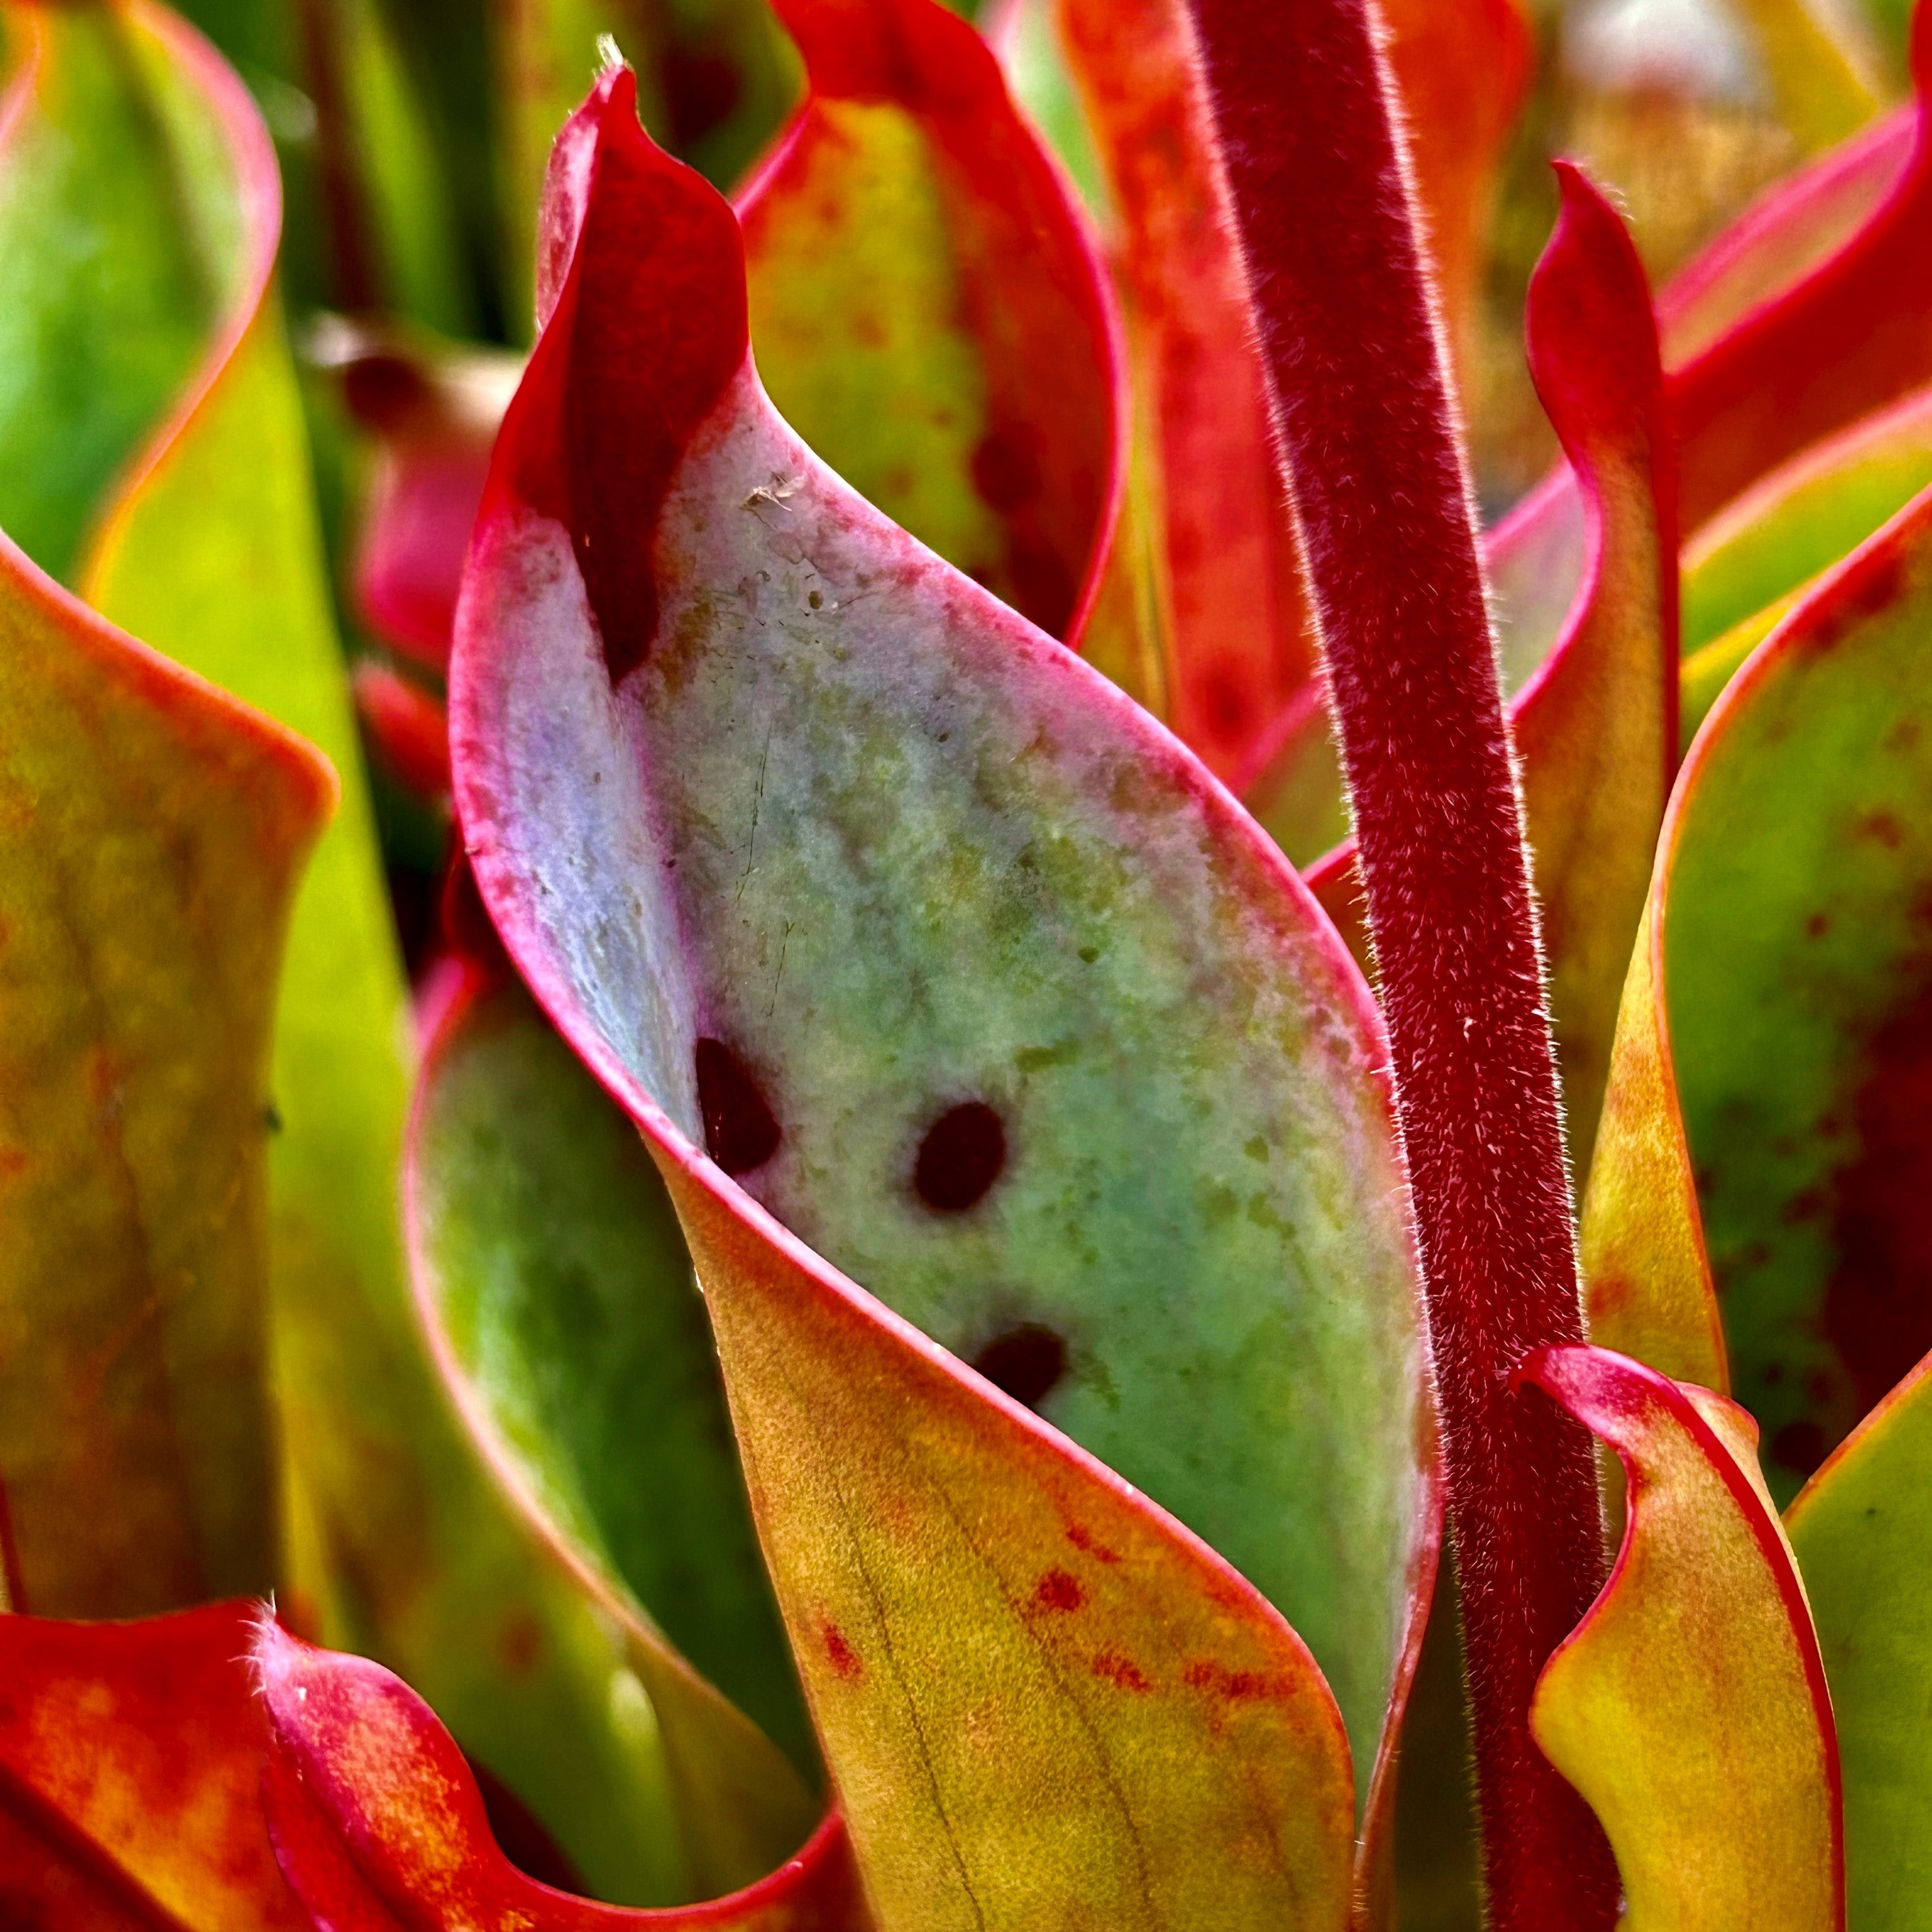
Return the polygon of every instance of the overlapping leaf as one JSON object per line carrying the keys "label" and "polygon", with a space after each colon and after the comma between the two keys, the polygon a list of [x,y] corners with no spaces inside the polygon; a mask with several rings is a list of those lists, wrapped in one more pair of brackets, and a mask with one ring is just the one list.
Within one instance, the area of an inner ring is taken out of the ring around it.
{"label": "overlapping leaf", "polygon": [[[1682,528],[1688,537],[1750,484],[1795,454],[1932,379],[1932,261],[1922,243],[1932,201],[1932,140],[1925,96],[1932,91],[1932,13],[1922,8],[1916,17],[1914,63],[1920,99],[1766,195],[1662,292],[1658,304],[1671,420],[1680,455]],[[1517,548],[1537,560],[1530,592],[1504,598],[1504,662],[1519,680],[1543,660],[1564,606],[1549,590],[1576,582],[1582,568],[1582,526],[1574,478],[1566,470],[1551,476],[1498,526],[1492,546]]]}
{"label": "overlapping leaf", "polygon": [[[934,1427],[978,1427],[975,1395],[781,1232],[756,1203],[1187,1518],[1296,1618],[1336,1684],[1365,1784],[1408,1642],[1410,1566],[1426,1566],[1428,1481],[1417,1440],[1416,1306],[1372,1018],[1359,983],[1279,862],[1139,714],[1072,658],[898,533],[827,472],[772,413],[746,364],[738,238],[726,208],[637,134],[622,76],[611,76],[560,143],[549,220],[558,304],[504,431],[464,600],[452,682],[459,804],[480,884],[538,998],[669,1160],[698,1162],[680,1209],[740,1228],[729,1265],[700,1262],[741,1436],[788,1402],[760,1268],[818,1284],[797,1318],[877,1335],[882,1366],[931,1382]],[[894,1828],[891,1789],[922,1790],[916,1727],[831,1729],[836,1684],[797,1548],[820,1548],[842,1600],[860,1584],[864,1545],[799,1534],[755,1451],[752,1496],[863,1861],[890,1859],[895,1888],[940,1849],[928,1808]],[[888,1568],[872,1574],[894,1644],[964,1646],[940,1695],[969,1694],[974,1646],[989,1645],[988,1696],[1032,1649],[1012,1629],[1039,1576],[985,1628],[920,1609],[944,1600],[916,1582],[864,1412],[826,1439],[856,1460],[844,1509]],[[916,1538],[1005,1569],[974,1523],[1009,1454],[1028,1552],[1066,1539],[1027,1465],[1040,1457],[1078,1494],[1099,1478],[1003,1409],[987,1408],[986,1496],[921,1504]],[[1057,1856],[1025,1883],[1073,1883],[1077,1835]],[[967,1887],[1004,1898],[1022,1875],[975,1869]],[[1204,1802],[1141,1784],[1128,1808]],[[1144,1532],[1184,1570],[1197,1560],[1163,1528]],[[1085,1772],[1065,1804],[1109,1811]],[[1174,1721],[1204,1721],[1177,1693]]]}
{"label": "overlapping leaf", "polygon": [[1789,461],[1736,500],[1700,531],[1684,559],[1684,650],[1679,733],[1685,747],[1731,676],[1817,577],[1862,543],[1932,481],[1932,390],[1919,390]]}
{"label": "overlapping leaf", "polygon": [[1052,634],[1074,642],[1087,626],[1120,511],[1125,439],[1117,326],[1106,274],[1062,179],[1011,104],[994,56],[971,27],[934,0],[783,0],[778,10],[804,54],[810,88],[804,108],[736,202],[746,237],[752,328],[762,380],[798,433],[886,515]]}
{"label": "overlapping leaf", "polygon": [[[47,383],[32,356],[8,373],[67,411],[62,436],[94,452],[86,499],[69,526],[93,527],[74,568],[89,601],[143,639],[296,728],[329,754],[343,780],[342,808],[316,850],[290,927],[270,1087],[250,1098],[258,1120],[268,1118],[275,1358],[289,1477],[289,1566],[304,1604],[337,1640],[370,1647],[406,1668],[484,1760],[535,1802],[591,1880],[620,1895],[661,1897],[688,1888],[658,1749],[620,1645],[569,1572],[534,1549],[463,1436],[428,1363],[409,1299],[395,1204],[410,1022],[324,580],[298,403],[271,285],[279,210],[274,163],[260,118],[241,86],[200,39],[161,8],[127,0],[88,8],[10,9],[30,49],[1,161],[0,177],[16,219],[5,232],[11,324],[28,344],[70,327],[110,343],[146,330],[158,309],[193,350],[192,380],[161,426],[158,386],[108,437],[93,413],[97,370],[78,362],[79,386]],[[15,418],[4,469],[14,476],[48,433],[40,418]],[[210,1010],[208,1031],[183,1036],[250,1067],[247,1019],[224,1042]],[[84,94],[57,84],[78,67],[92,78]],[[182,1011],[206,1010],[206,987],[181,994]],[[221,1583],[269,1580],[256,1563]]]}
{"label": "overlapping leaf", "polygon": [[1541,1351],[1522,1371],[1617,1451],[1626,1472],[1628,1518],[1616,1566],[1597,1604],[1543,1672],[1532,1714],[1538,1742],[1596,1810],[1617,1854],[1628,1932],[1715,1932],[1757,1923],[1793,1932],[1844,1932],[1844,1855],[1837,1742],[1817,1640],[1792,1554],[1756,1465],[1756,1426],[1735,1405],[1703,1388],[1681,1384],[1602,1348]]}
{"label": "overlapping leaf", "polygon": [[281,1880],[269,1842],[262,1799],[267,1732],[244,1664],[256,1614],[252,1606],[230,1602],[129,1624],[86,1624],[13,1616],[0,1622],[0,1924],[70,1932],[310,1932],[310,1919]]}
{"label": "overlapping leaf", "polygon": [[800,1773],[684,1660],[686,1655],[806,1766],[814,1753],[752,1527],[708,1330],[674,1214],[634,1131],[502,968],[470,965],[444,1003],[428,1045],[412,1124],[405,1186],[418,1305],[460,1408],[540,1538],[578,1570],[616,1623],[658,1719],[696,1879],[712,1892],[760,1876],[805,1838],[816,1814]]}
{"label": "overlapping leaf", "polygon": [[1859,1932],[1915,1932],[1926,1924],[1932,1881],[1932,1776],[1923,1748],[1924,1713],[1932,1705],[1932,1588],[1924,1559],[1932,1520],[1932,1360],[1920,1364],[1866,1419],[1808,1484],[1786,1514],[1790,1538],[1804,1573],[1832,1694],[1844,1766],[1846,1877],[1850,1920]]}
{"label": "overlapping leaf", "polygon": [[0,1546],[8,1608],[76,1617],[140,1616],[274,1582],[278,1552],[272,1428],[266,1400],[269,1040],[276,976],[297,877],[332,802],[330,773],[309,748],[103,623],[0,538],[0,705],[8,719],[0,761]]}
{"label": "overlapping leaf", "polygon": [[[1652,890],[1646,940],[1620,1016],[1618,1054],[1648,1070],[1640,1085],[1612,1090],[1584,1220],[1594,1333],[1615,1344],[1672,1327],[1658,1307],[1707,1308],[1699,1220],[1728,1344],[1732,1388],[1766,1430],[1771,1486],[1784,1498],[1932,1345],[1920,1208],[1926,1180],[1923,1090],[1932,1056],[1925,1008],[1932,888],[1932,725],[1925,704],[1932,596],[1932,496],[1922,495],[1802,602],[1732,683],[1706,724],[1678,779]],[[1669,1190],[1678,1202],[1673,1237],[1660,1246],[1646,1232],[1644,1202]]]}
{"label": "overlapping leaf", "polygon": [[457,1924],[479,1932],[866,1932],[868,1924],[842,1827],[833,1818],[780,1870],[736,1895],[686,1908],[642,1912],[600,1904],[554,1889],[518,1870],[497,1846],[474,1777],[428,1706],[394,1676],[367,1660],[316,1650],[266,1623],[259,1628],[252,1654],[272,1740],[262,1788],[276,1856],[287,1882],[319,1928],[355,1927],[356,1932],[418,1932]]}

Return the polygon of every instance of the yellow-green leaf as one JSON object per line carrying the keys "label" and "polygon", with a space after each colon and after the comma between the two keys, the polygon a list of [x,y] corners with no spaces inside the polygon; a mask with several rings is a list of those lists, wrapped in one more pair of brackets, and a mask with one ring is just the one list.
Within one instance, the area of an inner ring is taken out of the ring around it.
{"label": "yellow-green leaf", "polygon": [[275,980],[299,866],[328,812],[333,787],[326,764],[302,742],[112,629],[0,542],[0,1504],[6,1509],[2,1607],[74,1618],[132,1617],[272,1585],[278,1568],[277,1495],[266,1382],[268,1235],[265,1156],[274,1118],[267,1064]]}
{"label": "yellow-green leaf", "polygon": [[1621,1932],[1729,1932],[1759,1924],[1783,1932],[1844,1932],[1843,1852],[1837,1744],[1818,1645],[1796,1566],[1756,1462],[1756,1425],[1727,1400],[1598,1347],[1541,1350],[1522,1372],[1617,1451],[1627,1477],[1628,1519],[1618,1562],[1597,1603],[1544,1669],[1532,1703],[1530,1725],[1538,1744],[1596,1810],[1616,1853],[1627,1902]]}

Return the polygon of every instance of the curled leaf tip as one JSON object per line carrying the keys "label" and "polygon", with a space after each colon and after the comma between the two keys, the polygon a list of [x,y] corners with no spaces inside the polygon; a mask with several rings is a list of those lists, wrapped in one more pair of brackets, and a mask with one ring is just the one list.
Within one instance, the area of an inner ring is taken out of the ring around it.
{"label": "curled leaf tip", "polygon": [[1839,1750],[1818,1642],[1794,1559],[1756,1466],[1755,1424],[1732,1402],[1601,1348],[1578,1345],[1536,1351],[1519,1366],[1516,1379],[1540,1388],[1617,1452],[1628,1478],[1628,1517],[1614,1570],[1594,1604],[1541,1673],[1531,1724],[1538,1744],[1594,1808],[1616,1852],[1626,1901],[1626,1932],[1717,1932],[1743,1924],[1775,1924],[1791,1932],[1843,1932],[1844,1871]]}

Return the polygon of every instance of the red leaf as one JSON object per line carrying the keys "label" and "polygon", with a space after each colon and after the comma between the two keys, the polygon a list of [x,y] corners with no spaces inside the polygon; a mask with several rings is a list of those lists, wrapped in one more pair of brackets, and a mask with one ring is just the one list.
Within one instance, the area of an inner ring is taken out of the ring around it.
{"label": "red leaf", "polygon": [[0,1925],[69,1932],[296,1932],[308,1922],[275,1868],[260,1796],[266,1737],[244,1660],[257,1610],[236,1602],[136,1623],[89,1624],[0,1616]]}
{"label": "red leaf", "polygon": [[769,1878],[727,1898],[688,1906],[650,1910],[608,1906],[560,1892],[513,1867],[492,1836],[482,1794],[464,1758],[424,1702],[392,1674],[365,1659],[316,1649],[266,1622],[259,1628],[253,1652],[272,1742],[265,1790],[271,1834],[284,1874],[322,1932],[426,1932],[458,1924],[480,1932],[861,1932],[867,1924],[842,1826],[830,1817],[800,1853]]}

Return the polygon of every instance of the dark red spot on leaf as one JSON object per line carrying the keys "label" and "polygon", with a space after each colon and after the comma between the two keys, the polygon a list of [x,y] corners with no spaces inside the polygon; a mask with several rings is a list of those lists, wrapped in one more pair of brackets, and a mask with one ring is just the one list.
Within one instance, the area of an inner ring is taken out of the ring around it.
{"label": "dark red spot on leaf", "polygon": [[1083,1526],[1076,1523],[1068,1526],[1066,1533],[1069,1542],[1100,1562],[1109,1565],[1116,1564],[1120,1560],[1118,1552],[1098,1541]]}
{"label": "dark red spot on leaf", "polygon": [[1829,930],[1830,922],[1828,917],[1822,914],[1814,914],[1808,917],[1805,923],[1804,929],[1807,937],[1812,938],[1822,938]]}
{"label": "dark red spot on leaf", "polygon": [[1206,1690],[1222,1701],[1238,1702],[1280,1700],[1288,1694],[1288,1680],[1278,1675],[1248,1670],[1232,1671],[1210,1660],[1201,1660],[1188,1665],[1183,1679],[1190,1688]]}
{"label": "dark red spot on leaf", "polygon": [[1932,1187],[1932,982],[1877,1030],[1867,1054],[1866,1078],[1854,1100],[1856,1156],[1835,1175],[1834,1270],[1823,1304],[1823,1330],[1852,1376],[1861,1414],[1869,1411],[1932,1346],[1932,1218],[1925,1213]]}
{"label": "dark red spot on leaf", "polygon": [[833,1672],[842,1680],[854,1681],[863,1674],[863,1663],[836,1624],[828,1620],[822,1624],[821,1635],[827,1658]]}
{"label": "dark red spot on leaf", "polygon": [[1005,1164],[1006,1150],[1004,1127],[997,1112],[982,1101],[971,1101],[950,1108],[928,1129],[918,1150],[914,1176],[914,1190],[926,1206],[937,1212],[954,1213],[966,1210],[982,1198],[998,1178]]}
{"label": "dark red spot on leaf", "polygon": [[974,1359],[971,1366],[989,1382],[1028,1408],[1036,1408],[1064,1376],[1066,1365],[1066,1347],[1060,1336],[1043,1325],[1028,1323],[1020,1325],[994,1339]]}
{"label": "dark red spot on leaf", "polygon": [[542,1628],[534,1617],[522,1614],[512,1620],[503,1633],[501,1646],[504,1667],[512,1676],[526,1676],[539,1658],[543,1646]]}
{"label": "dark red spot on leaf", "polygon": [[760,1088],[731,1048],[715,1039],[701,1038],[697,1043],[694,1056],[697,1084],[707,1149],[712,1160],[728,1174],[740,1174],[760,1166],[776,1150],[782,1138],[779,1126]]}
{"label": "dark red spot on leaf", "polygon": [[1054,1567],[1040,1578],[1033,1600],[1037,1608],[1072,1612],[1081,1608],[1085,1600],[1084,1592],[1078,1580],[1066,1571]]}
{"label": "dark red spot on leaf", "polygon": [[1889,850],[1897,850],[1904,842],[1904,827],[1894,813],[1882,810],[1871,813],[1861,820],[1857,828],[1858,835]]}
{"label": "dark red spot on leaf", "polygon": [[1095,1658],[1092,1666],[1093,1673],[1136,1694],[1144,1694],[1152,1690],[1151,1682],[1141,1670],[1130,1660],[1114,1652],[1103,1652]]}

